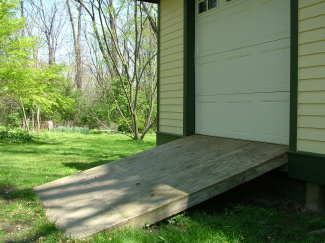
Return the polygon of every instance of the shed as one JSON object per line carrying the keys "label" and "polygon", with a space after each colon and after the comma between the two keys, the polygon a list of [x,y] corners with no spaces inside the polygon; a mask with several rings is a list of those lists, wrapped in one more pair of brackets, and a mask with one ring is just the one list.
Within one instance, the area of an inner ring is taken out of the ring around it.
{"label": "shed", "polygon": [[320,0],[151,0],[159,4],[159,27],[160,31],[159,44],[158,125],[157,142],[161,144],[181,137],[195,134],[257,141],[278,144],[288,145],[289,164],[288,173],[289,177],[307,182],[307,192],[325,183],[325,0]]}
{"label": "shed", "polygon": [[306,186],[306,205],[312,209],[318,209],[324,203],[325,165],[325,0],[142,0],[159,4],[158,105],[158,126],[157,141],[161,146],[117,162],[100,166],[76,175],[64,178],[35,188],[45,207],[50,220],[72,237],[84,237],[101,230],[128,225],[142,226],[151,224],[180,212],[273,170],[281,168],[289,162],[287,177],[302,181]]}

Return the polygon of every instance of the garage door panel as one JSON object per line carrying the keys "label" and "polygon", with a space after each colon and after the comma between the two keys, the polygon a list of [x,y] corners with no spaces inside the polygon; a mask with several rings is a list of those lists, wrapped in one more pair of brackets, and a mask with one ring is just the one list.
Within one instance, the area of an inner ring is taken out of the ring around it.
{"label": "garage door panel", "polygon": [[196,133],[200,134],[285,144],[289,143],[290,86],[290,0],[235,0],[228,2],[224,0],[220,0],[219,8],[210,10],[196,16]]}
{"label": "garage door panel", "polygon": [[289,121],[289,104],[288,93],[284,92],[279,93],[265,94],[249,94],[206,96],[198,97],[196,117],[196,123],[200,124],[197,130],[197,134],[204,134],[216,136],[236,138],[242,138],[250,140],[265,141],[281,144],[288,144],[288,139],[287,132],[289,128],[289,122],[282,122],[284,117]]}
{"label": "garage door panel", "polygon": [[[229,92],[241,92],[264,91],[289,91],[290,86],[288,78],[290,77],[290,43],[289,39],[270,43],[256,47],[242,49],[217,55],[210,55],[197,59],[197,77],[200,81],[197,85],[197,92],[199,93],[212,94],[217,91],[218,93]],[[280,70],[275,72],[274,70]]]}
{"label": "garage door panel", "polygon": [[197,95],[196,100],[197,98],[197,103],[213,103],[217,104],[224,103],[239,104],[243,103],[253,105],[251,106],[258,105],[260,104],[258,103],[285,103],[289,102],[289,95],[288,97],[289,92],[287,91],[283,91],[283,92],[255,93],[248,93],[244,94],[238,93],[236,94],[232,93],[228,94],[206,95]]}
{"label": "garage door panel", "polygon": [[[205,36],[205,38],[200,40],[196,48],[199,55],[212,52],[222,52],[231,50],[231,48],[249,46],[261,43],[282,39],[288,37],[288,30],[290,26],[290,4],[283,4],[283,2],[288,0],[239,0],[229,3],[227,7],[221,7],[199,15],[197,19],[198,27],[196,31],[198,36]],[[276,13],[276,18],[270,13],[270,9],[274,13]],[[204,26],[204,28],[200,28],[200,26]]]}

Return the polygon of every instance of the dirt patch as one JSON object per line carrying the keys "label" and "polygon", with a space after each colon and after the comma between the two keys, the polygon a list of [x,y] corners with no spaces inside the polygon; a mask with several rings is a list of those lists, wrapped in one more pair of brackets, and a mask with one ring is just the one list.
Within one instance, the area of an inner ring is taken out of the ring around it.
{"label": "dirt patch", "polygon": [[0,230],[4,232],[6,234],[10,234],[15,232],[16,230],[16,226],[11,224],[8,222],[0,222]]}
{"label": "dirt patch", "polygon": [[21,232],[29,230],[31,227],[30,225],[18,222],[13,222],[4,221],[0,222],[0,232],[3,232],[4,234],[5,239],[3,240],[10,241],[10,238],[20,233]]}

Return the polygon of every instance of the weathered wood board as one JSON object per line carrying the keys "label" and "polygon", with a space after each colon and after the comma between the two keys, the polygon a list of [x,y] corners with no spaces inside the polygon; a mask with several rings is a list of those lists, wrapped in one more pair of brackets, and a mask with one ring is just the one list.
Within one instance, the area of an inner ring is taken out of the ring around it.
{"label": "weathered wood board", "polygon": [[66,234],[75,238],[85,237],[100,231],[124,225],[141,226],[152,224],[202,202],[285,164],[287,160],[286,155],[287,147],[281,145],[196,135],[180,139],[145,152],[114,162],[108,163],[69,177],[63,178],[36,188],[35,189],[43,204],[50,220],[56,224],[58,228],[65,230]]}

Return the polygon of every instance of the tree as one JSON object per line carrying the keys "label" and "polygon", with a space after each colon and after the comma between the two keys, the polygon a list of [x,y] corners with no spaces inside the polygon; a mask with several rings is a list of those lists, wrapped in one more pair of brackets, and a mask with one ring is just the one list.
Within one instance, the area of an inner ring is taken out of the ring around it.
{"label": "tree", "polygon": [[135,0],[124,1],[104,0],[92,0],[85,2],[79,0],[75,0],[84,7],[90,18],[92,24],[94,35],[110,77],[112,85],[112,94],[115,106],[119,114],[119,122],[123,123],[133,135],[133,139],[142,139],[155,122],[155,111],[157,79],[156,71],[157,43],[157,31],[150,22],[154,17],[149,18],[148,13],[154,14],[154,9],[150,8],[143,9],[144,5]]}
{"label": "tree", "polygon": [[[29,52],[33,44],[33,40],[21,36],[20,32],[24,25],[23,19],[16,18],[15,14],[16,2],[8,0],[1,0],[0,3],[0,74],[0,97],[7,100],[13,96],[13,89],[18,90],[23,84],[15,81],[20,81],[26,73],[25,68],[29,66]],[[17,102],[24,112],[24,106],[22,106],[22,97],[17,97]],[[25,123],[26,119],[24,119]]]}
{"label": "tree", "polygon": [[49,65],[56,64],[56,52],[61,40],[60,37],[65,24],[65,19],[60,16],[61,11],[58,5],[58,1],[48,1],[44,3],[44,0],[29,0],[30,14],[29,17],[34,23],[34,26],[38,27],[39,31],[42,35],[41,37],[45,44],[47,48],[48,56],[48,61]]}
{"label": "tree", "polygon": [[[23,19],[16,17],[17,6],[15,1],[9,0],[0,0],[0,91],[0,98],[8,103],[14,103],[20,110],[22,115],[23,125],[27,131],[30,127],[28,116],[34,121],[34,108],[36,107],[38,112],[36,113],[39,128],[39,124],[40,108],[45,113],[50,113],[57,109],[69,109],[73,104],[73,100],[65,95],[62,90],[65,80],[62,75],[62,68],[54,65],[41,67],[36,67],[33,62],[32,51],[35,44],[35,40],[22,36],[21,31],[25,25]],[[28,109],[32,115],[28,115]]]}
{"label": "tree", "polygon": [[75,21],[71,8],[70,4],[70,0],[66,0],[66,4],[70,23],[72,32],[74,49],[75,64],[75,75],[74,79],[75,85],[79,91],[82,87],[82,68],[81,49],[81,41],[82,21],[82,0],[80,2],[76,8],[77,10],[77,17]]}

